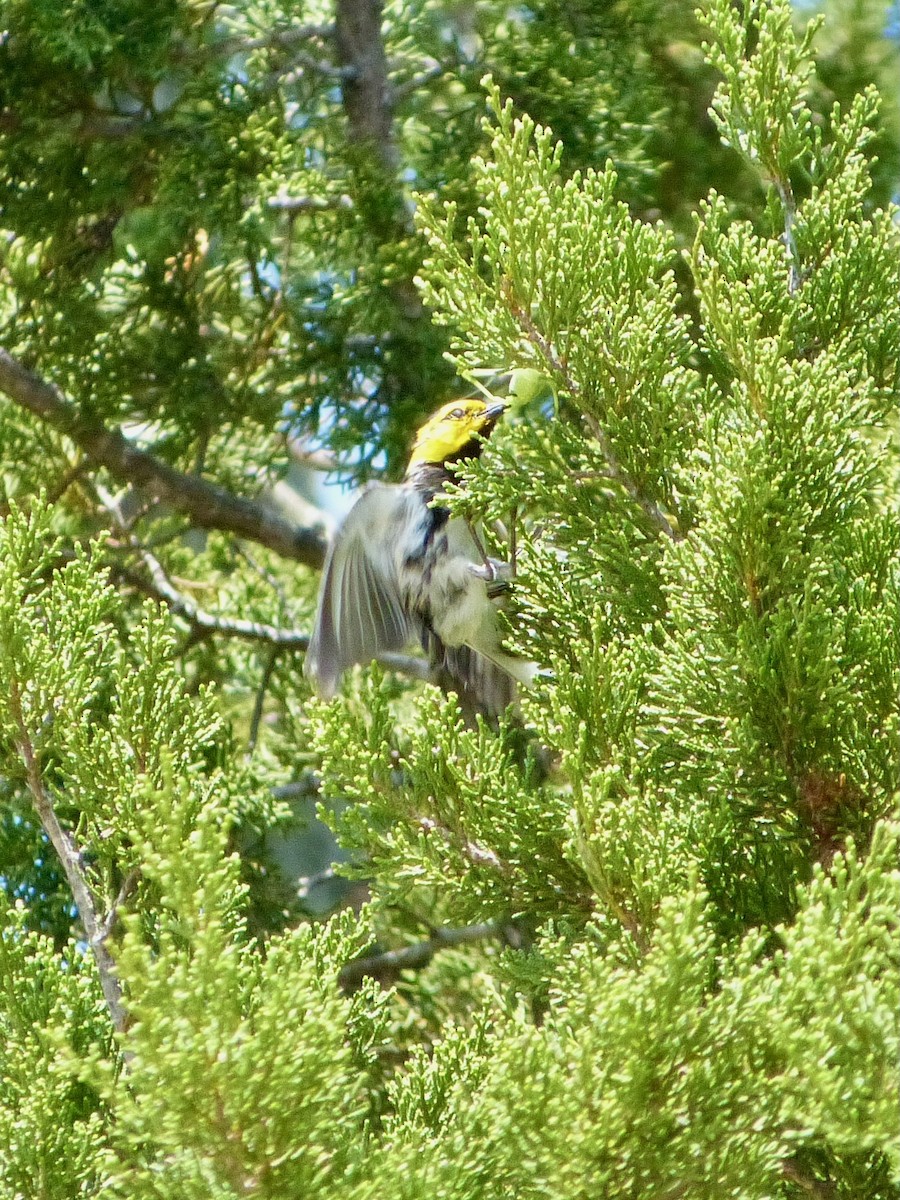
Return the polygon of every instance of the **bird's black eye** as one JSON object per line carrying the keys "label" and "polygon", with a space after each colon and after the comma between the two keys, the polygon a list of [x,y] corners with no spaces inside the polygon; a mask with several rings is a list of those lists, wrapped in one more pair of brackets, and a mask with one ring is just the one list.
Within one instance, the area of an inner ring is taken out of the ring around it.
{"label": "bird's black eye", "polygon": [[462,408],[454,408],[449,414],[449,418],[457,420],[461,420],[465,417],[466,413]]}

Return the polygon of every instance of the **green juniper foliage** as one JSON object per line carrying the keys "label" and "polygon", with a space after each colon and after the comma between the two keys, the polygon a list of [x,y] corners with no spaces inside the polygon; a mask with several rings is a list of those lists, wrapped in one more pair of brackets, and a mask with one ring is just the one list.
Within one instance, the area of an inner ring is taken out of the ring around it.
{"label": "green juniper foliage", "polygon": [[[0,1198],[485,1197],[898,1200],[900,1192],[900,318],[897,115],[883,3],[826,5],[825,22],[800,29],[788,2],[618,5],[387,4],[380,28],[393,102],[384,139],[361,136],[347,21],[365,6],[327,5],[71,4],[6,4],[0,46],[0,345],[79,412],[65,429],[27,405],[0,365]],[[297,652],[313,615],[317,569],[184,513],[176,485],[157,503],[145,477],[97,464],[121,434],[178,474],[247,496],[281,495],[294,438],[311,433],[359,478],[400,465],[413,422],[448,393],[510,372],[517,400],[445,502],[485,528],[491,553],[515,556],[515,583],[502,619],[508,644],[540,665],[537,683],[500,725],[465,719],[454,697],[381,667],[355,669],[331,704],[311,698]],[[298,794],[335,831],[347,884],[345,911],[310,919],[310,888],[277,872],[304,838],[289,804]]]}

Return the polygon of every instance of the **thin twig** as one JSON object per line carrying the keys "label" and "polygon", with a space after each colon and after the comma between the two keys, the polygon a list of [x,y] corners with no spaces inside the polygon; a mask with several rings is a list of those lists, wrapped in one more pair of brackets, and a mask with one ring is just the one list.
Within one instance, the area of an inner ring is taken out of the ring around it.
{"label": "thin twig", "polygon": [[503,874],[508,874],[510,869],[507,863],[503,862],[494,851],[466,838],[461,829],[454,831],[430,817],[424,816],[417,821],[420,827],[426,834],[437,834],[447,845],[457,847],[475,867],[488,867]]}
{"label": "thin twig", "polygon": [[106,914],[102,922],[102,938],[107,939],[115,926],[121,908],[136,888],[141,875],[140,868],[134,867],[128,873],[123,880],[115,899]]}
{"label": "thin twig", "polygon": [[257,744],[259,729],[262,721],[265,698],[275,667],[278,656],[278,649],[274,645],[268,654],[260,682],[255,697],[248,738],[248,752],[252,753]]}
{"label": "thin twig", "polygon": [[435,953],[445,949],[490,938],[505,936],[506,923],[495,921],[457,929],[437,929],[431,938],[426,941],[399,949],[371,954],[353,960],[345,965],[338,976],[340,987],[347,992],[355,992],[367,976],[393,975],[402,970],[420,969],[428,965]]}
{"label": "thin twig", "polygon": [[301,900],[307,899],[312,889],[325,883],[329,882],[338,877],[334,867],[330,866],[310,876],[302,876],[297,879],[297,897]]}
{"label": "thin twig", "polygon": [[326,542],[321,530],[294,525],[260,503],[233,495],[220,487],[197,477],[181,473],[134,445],[117,429],[111,429],[82,415],[58,388],[32,373],[0,346],[0,390],[16,403],[70,439],[98,465],[105,467],[116,479],[147,490],[189,518],[196,527],[226,531],[267,546],[280,555],[319,568],[324,561]]}
{"label": "thin twig", "polygon": [[319,448],[309,448],[299,438],[288,436],[286,440],[286,447],[293,461],[302,466],[316,471],[333,472],[339,469],[340,465],[338,458],[333,452]]}
{"label": "thin twig", "polygon": [[433,61],[419,73],[403,83],[394,86],[393,93],[393,98],[395,102],[418,90],[444,74],[447,69],[441,62]]}
{"label": "thin twig", "polygon": [[192,643],[216,634],[248,641],[264,643],[283,650],[303,652],[308,648],[309,634],[295,629],[280,627],[262,622],[216,616],[196,606],[168,583],[163,585],[158,578],[152,581],[124,568],[114,567],[117,576],[149,597],[167,605],[170,611],[183,618],[192,628]]}
{"label": "thin twig", "polygon": [[349,353],[362,353],[393,344],[396,340],[394,334],[390,331],[386,331],[381,334],[367,334],[363,333],[349,334],[344,338],[344,346]]}
{"label": "thin twig", "polygon": [[116,975],[114,961],[106,943],[111,927],[109,914],[103,921],[98,916],[99,904],[88,883],[84,867],[84,857],[73,835],[63,828],[58,818],[51,798],[44,785],[39,761],[24,718],[18,682],[14,678],[9,685],[10,710],[17,730],[16,747],[25,765],[27,784],[38,818],[57,855],[70,888],[96,964],[102,991],[114,1028],[120,1032],[126,1028],[127,1014],[122,997],[122,988]]}
{"label": "thin twig", "polygon": [[310,770],[305,770],[299,779],[286,784],[276,786],[272,788],[272,797],[277,800],[285,800],[317,797],[321,788],[321,778],[317,772]]}
{"label": "thin twig", "polygon": [[129,530],[118,502],[101,483],[95,482],[94,489],[104,508],[114,519],[128,546],[138,554],[150,575],[150,581],[119,568],[119,574],[151,597],[166,604],[169,609],[187,621],[198,635],[216,633],[253,641],[260,641],[282,649],[304,650],[308,647],[309,635],[293,629],[280,628],[266,623],[216,616],[198,607],[173,586],[159,561]]}
{"label": "thin twig", "polygon": [[793,226],[796,213],[796,203],[789,180],[776,177],[774,182],[781,200],[784,216],[784,232],[782,240],[787,249],[790,263],[789,286],[789,291],[792,296],[799,287],[801,279],[801,262],[799,252],[793,232]]}
{"label": "thin twig", "polygon": [[320,60],[305,52],[299,52],[292,56],[291,63],[287,71],[278,75],[277,81],[280,85],[289,86],[301,79],[304,73],[309,70],[328,78],[343,82],[351,81],[355,76],[354,68],[347,66],[339,66]]}
{"label": "thin twig", "polygon": [[63,475],[51,491],[47,493],[47,503],[52,507],[61,500],[69,488],[86,474],[89,465],[83,460],[69,468]]}
{"label": "thin twig", "polygon": [[343,194],[331,197],[317,196],[295,196],[283,193],[268,198],[266,203],[269,208],[293,213],[334,211],[339,210],[351,210],[355,204],[349,195]]}
{"label": "thin twig", "polygon": [[246,547],[238,545],[236,549],[236,555],[245,562],[259,579],[263,581],[272,591],[278,599],[279,611],[282,615],[290,612],[290,603],[281,580],[256,560]]}
{"label": "thin twig", "polygon": [[[206,51],[210,55],[227,58],[239,53],[248,53],[262,49],[288,49],[303,41],[326,40],[334,36],[334,25],[322,25],[308,24],[269,32],[263,35],[255,37],[233,36],[210,44]],[[197,50],[191,46],[191,56],[196,58]]]}

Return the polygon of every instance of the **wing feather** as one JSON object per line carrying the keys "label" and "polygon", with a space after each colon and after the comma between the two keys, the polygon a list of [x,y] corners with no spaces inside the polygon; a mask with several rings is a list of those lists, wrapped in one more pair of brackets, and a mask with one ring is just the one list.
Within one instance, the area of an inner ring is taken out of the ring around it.
{"label": "wing feather", "polygon": [[400,489],[378,484],[371,486],[354,505],[336,535],[326,560],[314,628],[305,662],[305,673],[315,680],[319,692],[326,697],[333,696],[343,672],[354,663],[367,663],[382,653],[401,651],[417,633],[417,626],[404,611],[395,566],[395,549],[398,527],[405,513],[406,499]]}

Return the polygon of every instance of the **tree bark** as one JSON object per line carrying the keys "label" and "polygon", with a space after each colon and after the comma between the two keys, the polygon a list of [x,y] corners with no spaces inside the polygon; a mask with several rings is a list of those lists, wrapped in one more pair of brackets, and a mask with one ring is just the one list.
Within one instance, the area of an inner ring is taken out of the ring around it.
{"label": "tree bark", "polygon": [[105,468],[118,480],[146,490],[184,515],[197,527],[229,532],[266,546],[281,555],[313,567],[322,567],[326,548],[326,537],[318,529],[296,526],[259,502],[235,496],[218,486],[195,476],[182,473],[135,446],[121,432],[84,417],[59,389],[26,368],[0,346],[0,390],[14,402],[72,440],[94,463]]}

